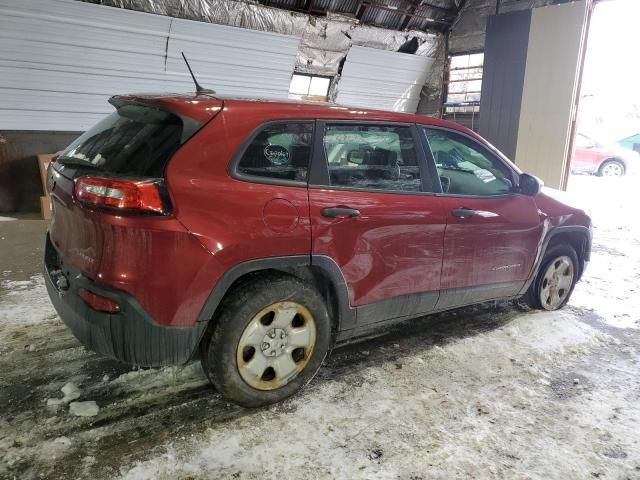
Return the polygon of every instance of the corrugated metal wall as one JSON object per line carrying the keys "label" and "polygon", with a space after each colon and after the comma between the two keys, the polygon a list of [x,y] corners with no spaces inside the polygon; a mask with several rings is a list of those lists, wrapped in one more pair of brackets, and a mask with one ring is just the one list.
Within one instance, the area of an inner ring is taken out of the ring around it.
{"label": "corrugated metal wall", "polygon": [[420,99],[420,92],[435,58],[407,54],[356,46],[352,46],[347,56],[338,85],[337,103],[348,105],[414,113]]}
{"label": "corrugated metal wall", "polygon": [[520,114],[528,46],[531,11],[527,10],[488,17],[485,45],[480,111],[482,115],[479,133],[509,158],[515,159]]}
{"label": "corrugated metal wall", "polygon": [[167,91],[181,92],[193,90],[193,85],[179,54],[182,50],[192,61],[192,65],[202,84],[226,95],[245,95],[286,99],[300,39],[296,37],[178,19],[67,0],[0,0],[0,130],[84,131],[112,109],[106,101],[113,93]]}

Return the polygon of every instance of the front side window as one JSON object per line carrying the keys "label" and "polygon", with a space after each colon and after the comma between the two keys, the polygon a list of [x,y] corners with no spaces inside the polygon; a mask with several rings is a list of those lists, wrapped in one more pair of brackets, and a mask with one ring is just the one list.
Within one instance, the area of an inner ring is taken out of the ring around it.
{"label": "front side window", "polygon": [[443,192],[451,194],[482,196],[502,195],[511,192],[513,188],[512,177],[509,169],[480,145],[467,137],[453,132],[443,130],[424,128],[435,161]]}
{"label": "front side window", "polygon": [[582,148],[590,148],[594,146],[594,141],[584,135],[580,134],[576,134],[576,146]]}
{"label": "front side window", "polygon": [[410,126],[358,125],[340,124],[327,126],[324,135],[324,147],[329,169],[330,185],[364,189],[418,192],[422,190],[422,186],[415,145]]}
{"label": "front side window", "polygon": [[240,174],[282,180],[288,180],[298,182],[306,182],[310,158],[313,133],[313,125],[309,123],[292,123],[272,124],[264,128],[252,141],[243,154],[238,164],[237,170]]}

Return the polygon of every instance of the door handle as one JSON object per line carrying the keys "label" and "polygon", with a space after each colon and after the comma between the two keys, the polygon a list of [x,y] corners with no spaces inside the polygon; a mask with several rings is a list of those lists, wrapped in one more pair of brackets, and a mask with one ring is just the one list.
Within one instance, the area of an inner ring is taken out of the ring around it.
{"label": "door handle", "polygon": [[456,217],[462,219],[467,217],[479,215],[480,213],[479,211],[463,207],[459,208],[457,208],[453,209],[451,213]]}
{"label": "door handle", "polygon": [[360,215],[360,211],[356,209],[345,207],[337,207],[329,207],[321,209],[321,214],[326,217],[343,219],[346,218],[356,217]]}

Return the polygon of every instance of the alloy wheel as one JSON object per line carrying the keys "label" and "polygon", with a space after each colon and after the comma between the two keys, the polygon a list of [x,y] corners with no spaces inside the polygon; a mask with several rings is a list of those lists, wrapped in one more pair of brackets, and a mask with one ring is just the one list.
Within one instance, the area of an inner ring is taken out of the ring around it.
{"label": "alloy wheel", "polygon": [[619,163],[615,162],[611,162],[604,165],[602,169],[602,176],[609,177],[619,177],[623,175],[623,167]]}

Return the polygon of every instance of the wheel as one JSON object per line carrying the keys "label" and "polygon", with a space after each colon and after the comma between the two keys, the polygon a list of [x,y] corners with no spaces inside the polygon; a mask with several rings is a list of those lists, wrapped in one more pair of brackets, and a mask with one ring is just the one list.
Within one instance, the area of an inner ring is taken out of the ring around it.
{"label": "wheel", "polygon": [[318,370],[327,354],[331,341],[331,323],[323,300],[316,290],[297,278],[288,276],[269,276],[243,285],[223,301],[221,313],[203,342],[202,366],[209,379],[222,395],[233,402],[246,407],[257,407],[278,402],[292,395],[310,381]]}
{"label": "wheel", "polygon": [[560,309],[568,302],[577,281],[579,264],[577,254],[571,246],[564,244],[559,244],[549,248],[542,262],[536,278],[525,295],[525,301],[530,307],[552,311]]}
{"label": "wheel", "polygon": [[600,167],[598,171],[598,176],[609,177],[619,177],[625,175],[625,168],[623,163],[617,160],[606,160]]}

